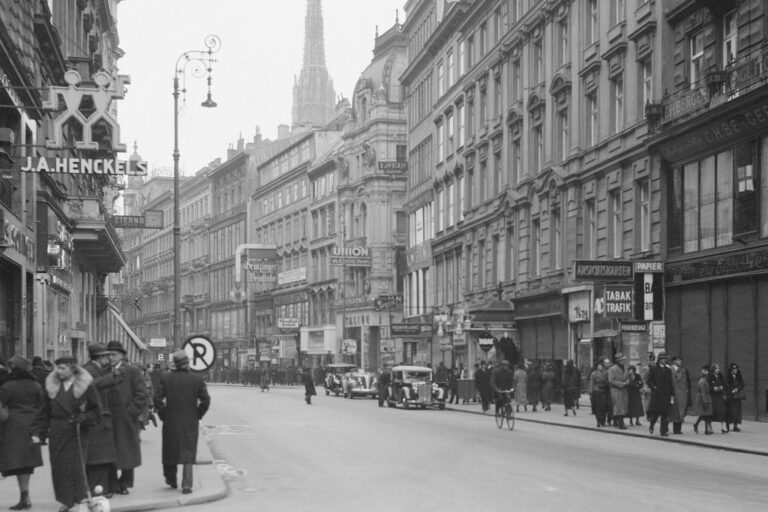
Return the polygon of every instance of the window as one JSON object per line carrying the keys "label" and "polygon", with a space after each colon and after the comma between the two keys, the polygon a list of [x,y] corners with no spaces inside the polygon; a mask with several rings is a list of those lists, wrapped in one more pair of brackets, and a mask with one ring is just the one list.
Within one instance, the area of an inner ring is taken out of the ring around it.
{"label": "window", "polygon": [[464,107],[463,103],[457,106],[457,111],[456,116],[458,124],[458,147],[462,147],[465,143],[466,121],[465,116]]}
{"label": "window", "polygon": [[485,253],[486,249],[485,240],[480,240],[478,244],[477,270],[478,274],[477,279],[477,285],[478,289],[482,289],[485,287],[486,279],[486,255]]}
{"label": "window", "polygon": [[455,143],[454,130],[455,130],[454,119],[453,113],[449,113],[446,117],[446,120],[445,124],[447,132],[447,155],[448,157],[452,156],[455,150],[454,141]]}
{"label": "window", "polygon": [[521,149],[519,137],[512,140],[510,148],[510,158],[511,174],[515,184],[519,184],[522,178]]}
{"label": "window", "polygon": [[511,98],[511,102],[516,102],[521,100],[522,96],[522,87],[520,67],[520,60],[513,60],[510,66],[510,70]]}
{"label": "window", "polygon": [[539,124],[533,127],[532,132],[532,168],[534,172],[538,172],[542,168],[544,157],[544,146],[541,122]]}
{"label": "window", "polygon": [[507,226],[506,237],[506,247],[505,251],[506,255],[505,266],[505,280],[513,280],[515,275],[514,268],[515,257],[514,226],[512,222]]}
{"label": "window", "polygon": [[557,133],[557,139],[556,141],[559,159],[564,160],[567,156],[570,148],[569,129],[569,107],[567,103],[561,107],[556,114],[556,124],[555,128]]}
{"label": "window", "polygon": [[494,74],[494,116],[496,119],[500,119],[502,114],[503,105],[502,104],[502,86],[501,73],[499,72]]}
{"label": "window", "polygon": [[463,176],[459,176],[457,179],[457,183],[459,195],[458,202],[458,221],[462,221],[464,217],[465,199],[465,181]]}
{"label": "window", "polygon": [[623,130],[624,126],[624,89],[623,78],[619,76],[611,81],[612,121],[612,132],[615,134]]}
{"label": "window", "polygon": [[616,190],[609,193],[609,211],[611,226],[611,255],[615,258],[620,258],[622,255],[623,244],[622,243],[623,228],[622,223],[622,213],[621,190]]}
{"label": "window", "polygon": [[625,0],[611,0],[611,16],[612,26],[619,24],[625,20]]}
{"label": "window", "polygon": [[653,101],[653,86],[652,63],[652,59],[649,58],[641,62],[639,75],[641,80],[640,88],[641,94],[641,103],[639,106],[639,111],[643,113],[644,106]]}
{"label": "window", "polygon": [[754,169],[755,165],[755,142],[746,142],[736,147],[734,151],[735,168],[734,179],[734,222],[733,231],[735,235],[751,232],[757,229],[757,204]]}
{"label": "window", "polygon": [[441,121],[436,125],[437,137],[437,162],[439,163],[444,160],[445,142],[445,135],[443,122]]}
{"label": "window", "polygon": [[479,34],[480,56],[484,56],[488,50],[488,42],[487,25],[485,22],[480,25]]}
{"label": "window", "polygon": [[568,19],[565,18],[556,24],[557,34],[557,56],[558,60],[557,64],[562,66],[563,65],[570,61],[569,34],[569,26]]}
{"label": "window", "polygon": [[557,208],[552,210],[551,220],[552,218],[550,251],[551,267],[557,270],[561,270],[563,261],[561,244],[562,236],[562,217],[560,208]]}
{"label": "window", "polygon": [[523,0],[511,0],[510,10],[510,14],[511,22],[514,23],[520,19],[522,15],[522,4]]}
{"label": "window", "polygon": [[442,61],[437,64],[437,94],[438,98],[442,97],[445,91],[444,84],[445,77],[444,76],[444,65]]}
{"label": "window", "polygon": [[530,263],[532,276],[539,276],[541,271],[540,265],[541,251],[541,228],[539,218],[532,221],[531,259]]}
{"label": "window", "polygon": [[464,209],[467,210],[471,209],[473,206],[475,201],[474,194],[474,180],[475,178],[474,169],[468,169],[466,174],[466,178],[465,187],[466,187],[465,196]]}
{"label": "window", "polygon": [[450,227],[454,225],[455,221],[455,185],[452,181],[447,187],[447,222],[446,227]]}
{"label": "window", "polygon": [[640,251],[650,251],[651,217],[650,180],[645,179],[637,182],[636,190],[637,206],[637,238]]}
{"label": "window", "polygon": [[585,30],[586,40],[585,42],[587,46],[594,43],[599,40],[599,19],[598,0],[587,0],[585,22],[586,25]]}
{"label": "window", "polygon": [[467,97],[466,119],[467,137],[471,139],[474,135],[475,130],[474,123],[474,114],[475,116],[474,107],[474,100],[471,94]]}
{"label": "window", "polygon": [[726,66],[737,58],[737,24],[736,11],[732,11],[723,16],[723,65]]}
{"label": "window", "polygon": [[487,159],[480,162],[478,190],[478,204],[482,203],[488,196],[487,195],[489,192],[488,181],[489,181],[487,165]]}
{"label": "window", "polygon": [[536,85],[544,81],[543,70],[543,36],[533,41],[532,48],[532,77],[534,81],[532,85]]}
{"label": "window", "polygon": [[489,197],[500,191],[502,184],[503,180],[502,176],[503,170],[502,165],[501,152],[495,152],[493,158],[494,165],[493,172],[493,187],[490,192]]}
{"label": "window", "polygon": [[500,283],[502,279],[503,257],[503,253],[499,235],[494,235],[492,239],[492,266],[491,273],[493,281],[491,282]]}
{"label": "window", "polygon": [[453,48],[447,52],[446,60],[447,66],[446,65],[447,83],[449,89],[454,83],[456,78],[455,74],[454,55]]}
{"label": "window", "polygon": [[480,121],[479,119],[480,130],[482,131],[486,128],[488,117],[488,103],[487,86],[483,81],[480,86],[480,105],[479,109]]}
{"label": "window", "polygon": [[501,20],[502,20],[501,8],[500,7],[495,10],[493,18],[493,41],[495,45],[500,40],[501,36],[502,24]]}
{"label": "window", "polygon": [[704,64],[704,41],[703,32],[697,32],[691,36],[689,40],[690,60],[690,74],[689,78],[692,90],[696,86],[696,82],[703,78]]}
{"label": "window", "polygon": [[466,41],[461,41],[458,46],[458,52],[459,50],[458,59],[458,70],[459,76],[463,76],[466,71]]}
{"label": "window", "polygon": [[587,146],[593,146],[598,142],[599,118],[597,95],[597,91],[594,91],[586,96],[586,111],[585,120],[586,124],[585,135],[587,139]]}
{"label": "window", "polygon": [[466,40],[466,70],[471,69],[474,64],[474,36],[470,35]]}
{"label": "window", "polygon": [[444,208],[444,203],[445,189],[440,189],[437,194],[437,210],[435,220],[435,229],[437,233],[443,230],[444,216],[445,213]]}
{"label": "window", "polygon": [[596,209],[594,200],[588,200],[585,205],[585,226],[584,249],[584,257],[587,259],[591,259],[595,257],[596,237],[597,230],[596,217]]}

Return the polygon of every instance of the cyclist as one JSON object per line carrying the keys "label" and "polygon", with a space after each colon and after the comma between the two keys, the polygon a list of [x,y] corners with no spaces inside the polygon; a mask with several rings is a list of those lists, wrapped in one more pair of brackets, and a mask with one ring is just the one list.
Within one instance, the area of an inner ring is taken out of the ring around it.
{"label": "cyclist", "polygon": [[511,370],[509,361],[505,359],[501,361],[500,365],[493,370],[491,377],[491,387],[495,396],[495,410],[498,411],[504,405],[504,397],[503,392],[512,390],[514,386],[514,372]]}

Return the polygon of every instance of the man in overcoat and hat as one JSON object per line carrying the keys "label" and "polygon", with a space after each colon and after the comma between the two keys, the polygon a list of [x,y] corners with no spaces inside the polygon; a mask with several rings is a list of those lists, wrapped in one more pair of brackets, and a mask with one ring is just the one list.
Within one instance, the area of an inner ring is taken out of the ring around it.
{"label": "man in overcoat and hat", "polygon": [[110,395],[109,407],[112,413],[116,454],[115,466],[110,479],[110,492],[122,494],[128,494],[134,483],[134,469],[141,465],[140,429],[143,423],[141,417],[148,407],[147,387],[141,369],[126,360],[126,352],[120,341],[112,340],[107,345],[113,374],[119,381],[114,387]]}
{"label": "man in overcoat and hat", "polygon": [[87,457],[86,462],[86,472],[89,485],[92,491],[99,485],[103,488],[107,497],[111,497],[110,486],[110,475],[113,470],[116,458],[114,432],[110,404],[111,390],[123,377],[116,377],[110,370],[109,353],[105,344],[101,343],[93,343],[88,346],[90,361],[82,366],[93,378],[93,383],[99,396],[101,404],[101,421],[89,430],[86,446]]}
{"label": "man in overcoat and hat", "polygon": [[674,385],[671,368],[668,365],[668,358],[666,354],[662,352],[657,357],[657,364],[649,369],[648,375],[646,383],[650,390],[650,400],[647,412],[647,416],[649,423],[649,432],[653,434],[656,421],[659,420],[661,436],[669,436],[668,429],[669,418],[674,400]]}
{"label": "man in overcoat and hat", "polygon": [[198,374],[190,371],[188,356],[184,350],[178,350],[173,354],[174,370],[163,374],[155,391],[154,402],[160,418],[163,422],[162,433],[162,464],[166,484],[174,489],[178,487],[177,474],[177,465],[182,464],[182,493],[187,494],[192,493],[193,473],[193,464],[195,463],[200,419],[204,416],[210,405],[210,399],[204,379]]}

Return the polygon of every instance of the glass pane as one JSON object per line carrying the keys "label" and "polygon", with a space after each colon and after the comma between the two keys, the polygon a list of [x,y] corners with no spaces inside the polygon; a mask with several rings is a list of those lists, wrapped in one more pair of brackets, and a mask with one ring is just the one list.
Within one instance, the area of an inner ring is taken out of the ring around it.
{"label": "glass pane", "polygon": [[735,173],[734,177],[736,181],[734,189],[734,234],[750,232],[757,229],[756,196],[754,178],[754,142],[750,141],[737,146],[735,150]]}
{"label": "glass pane", "polygon": [[701,242],[700,249],[703,250],[715,247],[715,157],[710,157],[701,161],[700,176],[700,228]]}
{"label": "glass pane", "polygon": [[717,219],[717,246],[731,245],[732,241],[732,229],[733,225],[732,204],[733,187],[732,183],[733,163],[733,155],[732,151],[727,151],[717,155],[717,209],[716,213]]}
{"label": "glass pane", "polygon": [[762,139],[762,157],[760,162],[761,176],[761,203],[761,236],[768,236],[768,139]]}
{"label": "glass pane", "polygon": [[684,240],[684,252],[690,252],[697,251],[699,247],[698,243],[699,231],[698,209],[699,205],[698,162],[694,162],[685,166],[684,171],[684,183],[683,216],[684,226],[683,230]]}

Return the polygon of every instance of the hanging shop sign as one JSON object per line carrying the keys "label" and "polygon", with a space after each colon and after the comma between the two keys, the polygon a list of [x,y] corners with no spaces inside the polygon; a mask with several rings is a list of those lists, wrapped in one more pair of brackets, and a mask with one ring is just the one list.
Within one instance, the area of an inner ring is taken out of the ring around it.
{"label": "hanging shop sign", "polygon": [[477,340],[478,344],[482,351],[489,352],[494,345],[496,340],[490,332],[485,331],[485,332],[480,333]]}
{"label": "hanging shop sign", "polygon": [[34,262],[36,251],[36,245],[34,239],[24,234],[21,230],[12,220],[12,218],[5,218],[5,212],[0,208],[0,247],[7,249],[12,249],[26,259],[30,264]]}
{"label": "hanging shop sign", "polygon": [[88,158],[66,157],[35,157],[29,156],[18,164],[18,169],[23,172],[36,173],[40,172],[79,175],[113,175],[144,176],[148,174],[146,161],[122,160],[111,158]]}
{"label": "hanging shop sign", "polygon": [[633,263],[630,261],[609,261],[587,260],[576,260],[574,263],[574,279],[577,281],[633,281]]}
{"label": "hanging shop sign", "polygon": [[644,333],[648,330],[646,322],[642,321],[626,320],[621,320],[620,332],[639,333]]}

